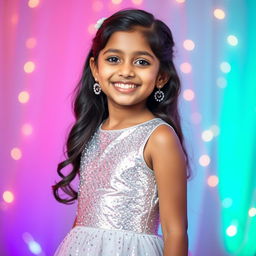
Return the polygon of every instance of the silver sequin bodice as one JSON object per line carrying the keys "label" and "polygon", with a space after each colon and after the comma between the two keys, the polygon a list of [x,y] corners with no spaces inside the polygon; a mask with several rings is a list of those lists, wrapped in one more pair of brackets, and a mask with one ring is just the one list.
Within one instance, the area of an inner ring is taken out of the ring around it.
{"label": "silver sequin bodice", "polygon": [[141,233],[152,234],[157,234],[159,221],[159,202],[154,171],[147,166],[143,157],[143,153],[144,147],[150,135],[156,127],[162,124],[170,125],[159,118],[155,118],[143,123],[130,127],[118,130],[102,130],[100,125],[83,151],[81,158],[80,175],[80,182],[78,192],[78,204],[76,225],[110,229],[127,230]]}

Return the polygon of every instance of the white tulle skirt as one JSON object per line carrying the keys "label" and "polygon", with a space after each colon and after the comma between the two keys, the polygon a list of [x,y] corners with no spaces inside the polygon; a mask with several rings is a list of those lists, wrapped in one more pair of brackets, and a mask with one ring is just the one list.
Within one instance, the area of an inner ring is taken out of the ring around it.
{"label": "white tulle skirt", "polygon": [[161,236],[137,233],[131,231],[121,230],[110,230],[106,229],[89,227],[81,226],[75,226],[66,236],[57,249],[54,256],[163,256],[163,240]]}

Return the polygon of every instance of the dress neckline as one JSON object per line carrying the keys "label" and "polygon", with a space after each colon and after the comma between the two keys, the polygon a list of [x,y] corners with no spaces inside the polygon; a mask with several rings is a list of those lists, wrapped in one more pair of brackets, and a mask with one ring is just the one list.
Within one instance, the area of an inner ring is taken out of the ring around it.
{"label": "dress neckline", "polygon": [[147,123],[152,121],[156,119],[161,119],[157,117],[154,118],[149,120],[135,125],[128,127],[120,129],[116,129],[106,130],[101,128],[104,121],[100,124],[99,129],[101,132],[114,132],[121,131],[136,127]]}

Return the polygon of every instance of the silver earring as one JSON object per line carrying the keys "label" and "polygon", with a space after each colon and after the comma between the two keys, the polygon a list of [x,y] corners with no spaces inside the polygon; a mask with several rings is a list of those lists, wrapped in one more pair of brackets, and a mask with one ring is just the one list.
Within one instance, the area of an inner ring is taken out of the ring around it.
{"label": "silver earring", "polygon": [[164,92],[160,90],[160,88],[157,89],[159,90],[154,93],[154,97],[157,102],[161,102],[164,98]]}
{"label": "silver earring", "polygon": [[97,95],[99,95],[101,92],[101,88],[99,84],[100,83],[95,82],[93,86],[94,93]]}

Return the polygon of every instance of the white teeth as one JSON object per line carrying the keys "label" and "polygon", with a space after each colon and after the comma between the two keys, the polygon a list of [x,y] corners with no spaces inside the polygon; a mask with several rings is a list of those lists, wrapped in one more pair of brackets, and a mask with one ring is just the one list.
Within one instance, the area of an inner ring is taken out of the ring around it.
{"label": "white teeth", "polygon": [[118,83],[114,83],[114,86],[117,87],[128,89],[129,88],[135,88],[138,87],[134,84],[128,84]]}

